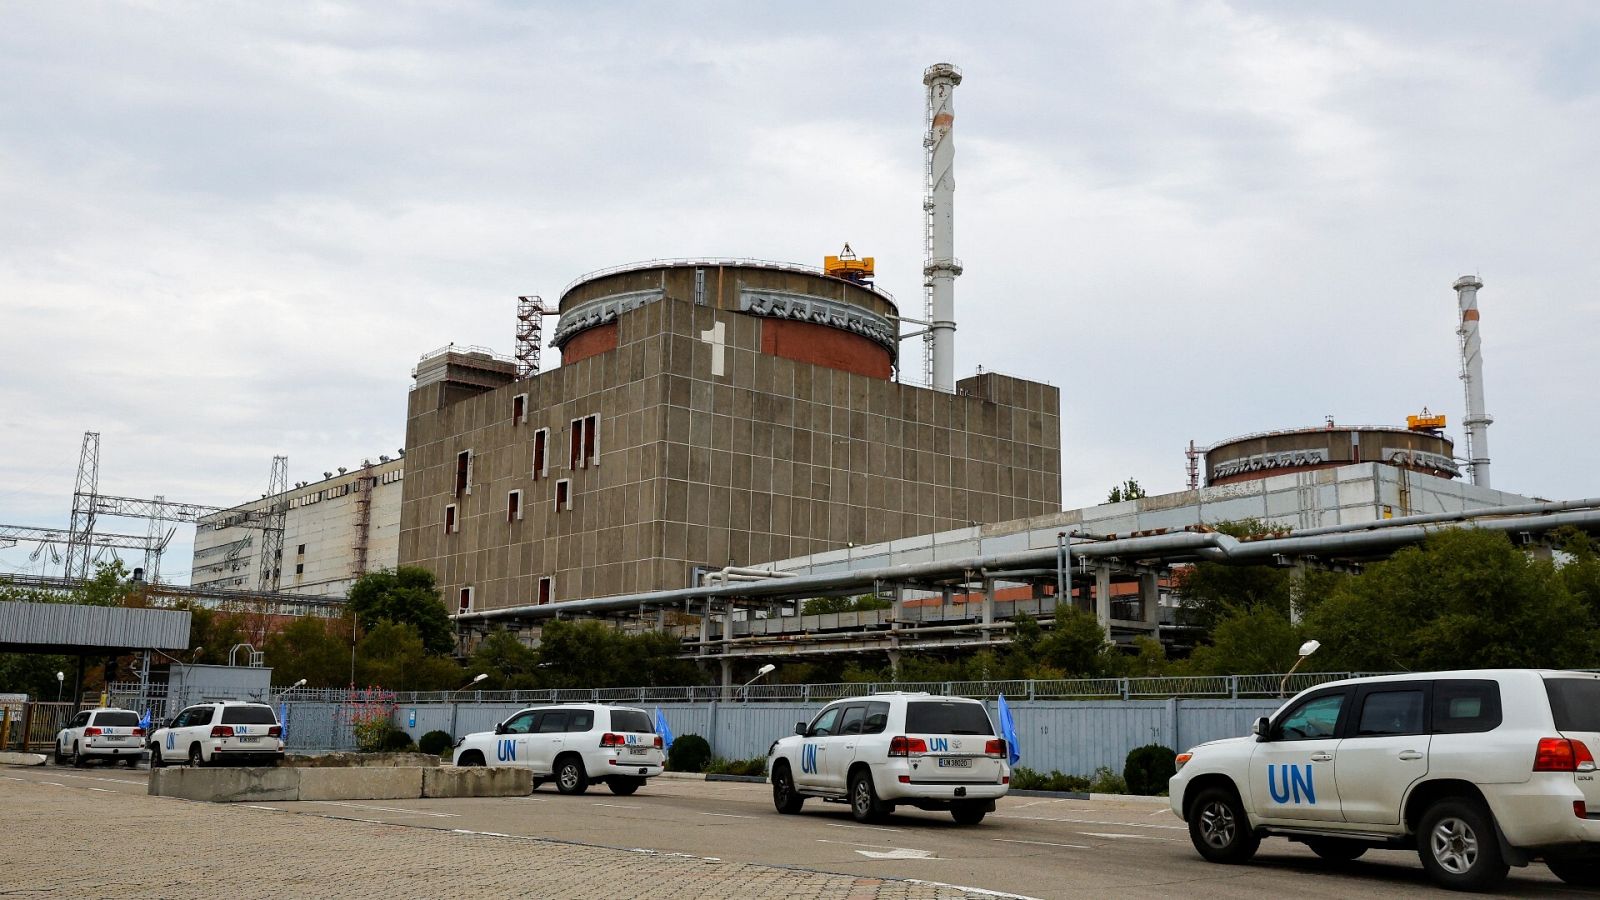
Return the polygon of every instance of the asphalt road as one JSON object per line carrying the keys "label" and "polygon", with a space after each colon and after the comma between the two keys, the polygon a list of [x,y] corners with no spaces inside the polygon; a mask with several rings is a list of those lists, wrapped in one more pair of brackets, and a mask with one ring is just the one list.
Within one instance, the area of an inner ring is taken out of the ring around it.
{"label": "asphalt road", "polygon": [[[548,784],[530,797],[486,799],[269,803],[251,805],[263,815],[313,815],[434,829],[485,832],[870,876],[917,879],[1039,898],[1106,897],[1326,898],[1446,896],[1429,884],[1414,853],[1372,851],[1359,861],[1341,866],[1325,863],[1298,845],[1279,839],[1267,840],[1251,866],[1227,867],[1204,863],[1191,847],[1185,827],[1163,806],[1133,801],[1080,801],[1008,796],[979,827],[959,827],[946,815],[912,810],[897,814],[880,827],[855,824],[845,806],[810,800],[799,816],[780,816],[773,810],[767,785],[657,778],[631,797],[615,797],[602,786],[576,797],[560,796]],[[144,769],[7,768],[6,775],[93,791],[145,792],[148,780]],[[1518,897],[1594,896],[1559,882],[1540,864],[1514,870],[1500,895]]]}

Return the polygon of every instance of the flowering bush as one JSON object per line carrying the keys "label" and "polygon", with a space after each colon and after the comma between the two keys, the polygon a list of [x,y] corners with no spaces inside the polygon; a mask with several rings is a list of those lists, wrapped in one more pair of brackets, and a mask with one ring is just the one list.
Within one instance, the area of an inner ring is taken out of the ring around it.
{"label": "flowering bush", "polygon": [[345,704],[346,714],[351,725],[358,750],[362,752],[377,752],[383,750],[389,734],[393,730],[392,717],[395,709],[394,694],[375,687],[362,691],[352,691]]}

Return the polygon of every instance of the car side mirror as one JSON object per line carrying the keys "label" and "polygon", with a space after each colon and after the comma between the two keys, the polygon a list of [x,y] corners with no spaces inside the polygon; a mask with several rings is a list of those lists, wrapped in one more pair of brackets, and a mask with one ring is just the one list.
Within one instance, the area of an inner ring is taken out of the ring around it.
{"label": "car side mirror", "polygon": [[808,730],[807,727],[807,723],[802,721],[803,722],[797,722],[795,729],[795,734],[802,736],[806,735]]}
{"label": "car side mirror", "polygon": [[494,734],[499,735],[506,733],[505,727],[504,723],[497,723],[494,728]]}
{"label": "car side mirror", "polygon": [[1252,732],[1258,742],[1266,742],[1270,740],[1271,724],[1269,717],[1259,717],[1254,722],[1252,728]]}

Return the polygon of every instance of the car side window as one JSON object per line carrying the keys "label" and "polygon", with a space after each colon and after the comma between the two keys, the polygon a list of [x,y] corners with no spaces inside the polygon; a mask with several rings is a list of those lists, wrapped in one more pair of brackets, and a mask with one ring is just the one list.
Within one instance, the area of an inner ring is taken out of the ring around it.
{"label": "car side window", "polygon": [[69,724],[68,728],[80,728],[87,724],[90,714],[86,712],[77,714]]}
{"label": "car side window", "polygon": [[503,729],[503,733],[510,734],[527,734],[532,732],[537,712],[529,711],[518,714],[506,722]]}
{"label": "car side window", "polygon": [[1373,691],[1366,694],[1363,700],[1356,733],[1356,737],[1395,735],[1418,735],[1426,732],[1425,709],[1425,691],[1419,688],[1405,690]]}
{"label": "car side window", "polygon": [[1492,731],[1502,723],[1502,707],[1498,682],[1490,680],[1441,680],[1434,683],[1432,733],[1439,734],[1478,733]]}
{"label": "car side window", "polygon": [[187,727],[193,723],[193,717],[195,712],[195,708],[186,708],[179,713],[173,720],[170,726],[172,728],[180,728]]}
{"label": "car side window", "polygon": [[1332,738],[1336,733],[1340,715],[1346,699],[1346,693],[1337,693],[1309,698],[1292,709],[1274,724],[1273,739],[1277,741],[1296,741]]}
{"label": "car side window", "polygon": [[593,730],[594,710],[571,710],[567,713],[568,719],[565,731],[576,733],[583,733]]}
{"label": "car side window", "polygon": [[546,711],[540,716],[538,726],[538,733],[554,733],[567,731],[568,712],[564,710]]}
{"label": "car side window", "polygon": [[833,735],[837,733],[837,723],[842,707],[829,707],[822,712],[812,723],[808,731],[808,737],[824,737]]}
{"label": "car side window", "polygon": [[856,735],[862,733],[863,723],[865,716],[865,705],[854,705],[846,708],[842,719],[839,733],[843,735]]}
{"label": "car side window", "polygon": [[884,732],[886,728],[889,710],[889,704],[881,702],[873,702],[867,704],[862,734],[879,734]]}

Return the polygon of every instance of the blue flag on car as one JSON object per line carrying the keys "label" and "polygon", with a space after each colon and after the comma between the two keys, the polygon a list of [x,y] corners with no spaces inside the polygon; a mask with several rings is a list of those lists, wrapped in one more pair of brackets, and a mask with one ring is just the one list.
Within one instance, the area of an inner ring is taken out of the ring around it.
{"label": "blue flag on car", "polygon": [[664,748],[670,749],[674,739],[673,734],[660,707],[658,705],[655,710],[655,729],[657,734],[661,736]]}
{"label": "blue flag on car", "polygon": [[1000,694],[998,700],[998,711],[1002,736],[1007,743],[1009,763],[1014,766],[1019,760],[1021,755],[1018,745],[1013,717],[1010,709],[1003,694]]}
{"label": "blue flag on car", "polygon": [[280,708],[278,716],[280,728],[280,739],[286,739],[287,735],[287,709],[286,702],[280,702]]}
{"label": "blue flag on car", "polygon": [[146,709],[141,716],[139,723],[140,728],[148,732],[151,722],[151,713],[149,709]]}

